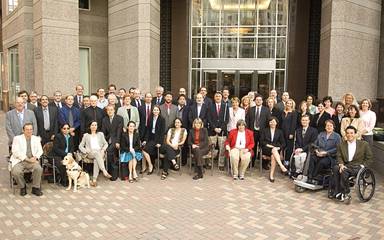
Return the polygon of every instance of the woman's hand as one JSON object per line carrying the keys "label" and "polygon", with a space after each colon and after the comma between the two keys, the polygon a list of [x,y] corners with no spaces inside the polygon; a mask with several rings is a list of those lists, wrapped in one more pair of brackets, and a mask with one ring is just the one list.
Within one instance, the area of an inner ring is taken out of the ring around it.
{"label": "woman's hand", "polygon": [[159,144],[154,145],[158,148],[162,145],[160,144]]}
{"label": "woman's hand", "polygon": [[192,144],[192,148],[194,149],[200,147],[198,145],[194,144]]}
{"label": "woman's hand", "polygon": [[178,144],[173,144],[175,145],[171,145],[171,146],[174,150],[178,150]]}
{"label": "woman's hand", "polygon": [[289,136],[289,139],[293,139],[293,135],[291,133]]}
{"label": "woman's hand", "polygon": [[228,145],[226,145],[225,149],[228,151],[230,151],[230,146]]}

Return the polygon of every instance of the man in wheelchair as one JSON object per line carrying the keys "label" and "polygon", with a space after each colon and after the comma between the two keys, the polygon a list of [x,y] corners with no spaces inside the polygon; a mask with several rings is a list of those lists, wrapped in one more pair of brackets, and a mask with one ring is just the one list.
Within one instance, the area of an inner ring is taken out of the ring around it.
{"label": "man in wheelchair", "polygon": [[341,201],[350,200],[351,198],[349,181],[350,177],[356,177],[360,169],[369,164],[372,160],[372,152],[368,143],[361,140],[357,140],[357,129],[350,125],[345,129],[346,135],[346,141],[343,141],[337,148],[337,159],[338,165],[335,165],[332,170],[333,174],[334,189],[330,189],[329,196],[331,198],[335,198]]}

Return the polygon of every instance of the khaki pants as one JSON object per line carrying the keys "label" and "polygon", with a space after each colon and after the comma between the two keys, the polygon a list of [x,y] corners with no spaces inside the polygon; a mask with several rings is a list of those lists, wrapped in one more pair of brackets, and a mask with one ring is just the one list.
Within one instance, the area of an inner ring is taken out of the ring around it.
{"label": "khaki pants", "polygon": [[26,172],[32,172],[32,187],[36,188],[40,188],[41,182],[41,178],[43,170],[41,166],[40,165],[39,161],[35,163],[30,163],[26,161],[22,161],[14,166],[11,171],[12,176],[13,176],[17,183],[20,189],[25,187],[25,183],[24,174]]}
{"label": "khaki pants", "polygon": [[215,144],[215,148],[217,143],[218,145],[219,150],[218,159],[218,166],[223,168],[224,164],[225,154],[224,156],[225,150],[224,145],[226,138],[226,136],[214,135],[216,136],[210,136],[210,142],[214,144]]}
{"label": "khaki pants", "polygon": [[251,158],[251,152],[249,152],[249,151],[245,153],[238,149],[234,148],[230,150],[230,158],[233,175],[234,177],[241,176],[239,177],[244,177],[245,172],[250,162]]}

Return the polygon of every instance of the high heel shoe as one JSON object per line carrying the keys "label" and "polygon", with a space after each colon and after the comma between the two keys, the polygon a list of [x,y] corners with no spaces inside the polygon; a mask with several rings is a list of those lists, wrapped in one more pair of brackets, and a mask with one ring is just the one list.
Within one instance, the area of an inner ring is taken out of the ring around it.
{"label": "high heel shoe", "polygon": [[269,181],[272,183],[276,180],[273,178],[269,177]]}
{"label": "high heel shoe", "polygon": [[109,179],[113,177],[107,172],[103,172],[104,176]]}
{"label": "high heel shoe", "polygon": [[150,172],[149,169],[147,175],[151,175],[154,171],[154,166]]}
{"label": "high heel shoe", "polygon": [[147,167],[146,169],[140,171],[139,174],[143,174],[147,171]]}

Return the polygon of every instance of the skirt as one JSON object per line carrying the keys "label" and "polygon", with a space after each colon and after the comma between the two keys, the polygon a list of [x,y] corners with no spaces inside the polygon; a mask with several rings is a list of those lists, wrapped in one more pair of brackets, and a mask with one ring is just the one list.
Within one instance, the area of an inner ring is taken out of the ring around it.
{"label": "skirt", "polygon": [[120,162],[123,163],[127,163],[131,160],[135,158],[137,161],[141,161],[143,157],[142,153],[138,151],[137,152],[136,150],[135,155],[134,157],[131,152],[121,152],[120,155]]}

